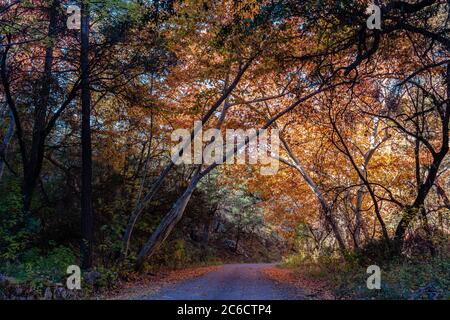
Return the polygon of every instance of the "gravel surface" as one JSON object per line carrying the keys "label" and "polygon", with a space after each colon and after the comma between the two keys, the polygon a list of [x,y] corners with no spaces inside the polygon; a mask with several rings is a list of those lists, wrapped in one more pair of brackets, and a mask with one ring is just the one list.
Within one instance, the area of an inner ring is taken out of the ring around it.
{"label": "gravel surface", "polygon": [[174,284],[165,287],[156,292],[138,297],[138,299],[147,300],[296,300],[307,299],[304,292],[296,287],[280,283],[267,279],[262,271],[265,268],[274,266],[274,264],[230,264],[223,266],[217,270],[203,275],[194,279],[190,279]]}

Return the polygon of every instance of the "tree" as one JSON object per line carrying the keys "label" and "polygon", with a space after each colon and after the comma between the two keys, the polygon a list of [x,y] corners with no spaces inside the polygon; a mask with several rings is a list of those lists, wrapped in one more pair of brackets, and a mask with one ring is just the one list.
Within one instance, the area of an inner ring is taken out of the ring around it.
{"label": "tree", "polygon": [[90,87],[89,56],[89,2],[83,1],[81,5],[81,27],[80,31],[81,39],[80,65],[81,73],[81,106],[82,110],[81,125],[82,172],[81,195],[81,232],[82,236],[81,240],[82,266],[85,270],[92,268],[93,230],[92,189],[92,155],[91,132],[91,98]]}

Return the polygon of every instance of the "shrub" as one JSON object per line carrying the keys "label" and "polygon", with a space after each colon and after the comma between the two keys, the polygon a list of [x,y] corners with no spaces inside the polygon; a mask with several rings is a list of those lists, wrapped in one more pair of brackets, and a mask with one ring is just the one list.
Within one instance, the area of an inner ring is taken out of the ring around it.
{"label": "shrub", "polygon": [[12,261],[17,259],[20,253],[24,252],[28,244],[29,239],[33,233],[39,229],[39,220],[33,217],[25,216],[22,209],[22,198],[19,181],[14,180],[8,180],[0,191],[1,196],[0,199],[0,260],[5,261]]}
{"label": "shrub", "polygon": [[54,247],[47,255],[42,255],[38,249],[28,249],[21,257],[21,262],[13,264],[9,262],[0,267],[2,272],[16,279],[16,281],[20,283],[25,282],[30,283],[34,287],[42,287],[47,282],[52,282],[54,283],[61,282],[65,279],[67,267],[70,265],[76,264],[76,257],[72,250],[62,246]]}
{"label": "shrub", "polygon": [[[420,260],[402,259],[387,261],[381,261],[379,264],[374,262],[365,262],[361,259],[346,260],[327,257],[321,257],[314,261],[306,256],[297,255],[284,258],[284,266],[299,268],[313,278],[318,278],[327,281],[338,299],[450,299],[450,276],[448,272],[450,268],[450,260],[447,255]],[[381,269],[381,290],[369,290],[366,283],[368,276],[366,269],[371,264],[377,264]]]}

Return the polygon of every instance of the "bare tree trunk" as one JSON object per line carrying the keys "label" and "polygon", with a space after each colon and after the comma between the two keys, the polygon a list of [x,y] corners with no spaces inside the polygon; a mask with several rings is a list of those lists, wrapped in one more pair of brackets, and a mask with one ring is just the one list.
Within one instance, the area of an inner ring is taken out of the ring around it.
{"label": "bare tree trunk", "polygon": [[362,186],[358,189],[357,194],[355,209],[356,223],[355,233],[360,241],[359,235],[361,230],[364,237],[367,242],[370,238],[369,232],[367,228],[367,226],[365,222],[362,218],[362,206],[364,195],[365,186]]}
{"label": "bare tree trunk", "polygon": [[[150,257],[154,254],[169,235],[175,225],[176,225],[183,215],[186,207],[192,194],[201,178],[202,178],[215,167],[210,165],[204,172],[201,172],[202,165],[198,165],[194,172],[194,174],[187,188],[181,197],[176,202],[168,214],[166,214],[149,240],[140,251],[135,266],[135,270],[140,270],[146,257]],[[227,98],[231,91],[229,86],[225,91],[224,95],[215,104],[225,101],[219,120],[219,121],[216,127],[218,130],[224,122],[229,105],[227,101]],[[241,77],[238,75],[233,82],[235,87],[238,83],[237,79]],[[212,137],[210,141],[206,146],[205,149],[214,141]],[[191,141],[195,135],[195,130],[191,134]],[[170,168],[166,167],[167,172],[163,172],[166,176],[170,169]],[[159,184],[164,179],[160,177]],[[171,166],[173,166],[175,162],[171,161]],[[153,194],[157,192],[154,190]]]}
{"label": "bare tree trunk", "polygon": [[81,245],[82,265],[83,269],[91,269],[93,261],[92,253],[93,247],[93,224],[92,201],[92,151],[90,117],[91,111],[91,98],[89,78],[89,4],[82,0],[81,9],[81,53],[80,57],[81,77],[81,99],[82,113],[81,136],[82,158],[82,174],[81,205]]}

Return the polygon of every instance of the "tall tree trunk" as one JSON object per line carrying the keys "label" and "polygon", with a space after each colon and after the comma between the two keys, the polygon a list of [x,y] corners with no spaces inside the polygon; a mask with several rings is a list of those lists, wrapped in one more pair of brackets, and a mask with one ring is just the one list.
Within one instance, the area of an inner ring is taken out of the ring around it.
{"label": "tall tree trunk", "polygon": [[31,140],[31,144],[29,153],[26,146],[25,133],[19,115],[19,111],[15,102],[11,88],[10,78],[7,65],[8,52],[12,47],[11,37],[7,34],[6,39],[8,40],[6,44],[1,43],[3,47],[0,68],[0,75],[6,101],[13,115],[16,136],[21,158],[23,170],[22,190],[23,202],[23,211],[29,214],[31,207],[32,197],[38,181],[42,167],[45,149],[45,140],[47,136],[51,131],[60,115],[64,110],[76,96],[77,86],[75,86],[69,94],[66,100],[54,114],[46,124],[48,112],[52,86],[53,81],[52,68],[54,61],[54,44],[56,40],[58,32],[58,11],[60,7],[60,0],[53,0],[47,9],[49,23],[47,34],[48,46],[46,46],[42,75],[39,79],[39,87],[38,96],[35,100],[35,106],[33,118],[33,128]]}
{"label": "tall tree trunk", "polygon": [[42,167],[45,149],[46,121],[49,101],[51,92],[52,74],[52,68],[54,57],[54,47],[53,42],[56,36],[57,31],[59,0],[53,0],[49,9],[49,24],[47,36],[51,45],[48,45],[45,52],[45,56],[43,76],[40,80],[42,85],[39,94],[34,112],[34,121],[30,153],[28,161],[24,165],[23,198],[23,209],[26,213],[30,212],[32,199]]}
{"label": "tall tree trunk", "polygon": [[81,216],[81,245],[82,265],[83,269],[90,269],[92,266],[93,218],[92,207],[92,156],[91,133],[90,121],[91,105],[91,99],[89,79],[89,4],[82,0],[81,9],[81,53],[80,57],[81,77],[81,100],[82,114],[81,135],[82,163]]}

